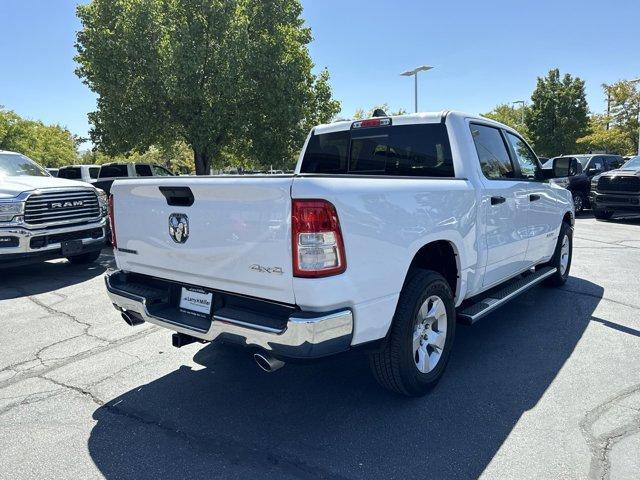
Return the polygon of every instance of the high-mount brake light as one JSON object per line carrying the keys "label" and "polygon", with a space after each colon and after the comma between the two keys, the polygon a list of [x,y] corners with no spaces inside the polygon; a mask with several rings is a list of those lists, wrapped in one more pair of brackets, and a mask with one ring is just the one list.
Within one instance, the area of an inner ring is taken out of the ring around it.
{"label": "high-mount brake light", "polygon": [[391,118],[372,118],[374,119],[369,119],[353,122],[351,128],[353,129],[373,127],[386,126],[391,126]]}
{"label": "high-mount brake light", "polygon": [[109,221],[111,233],[111,242],[114,249],[117,249],[117,245],[115,225],[114,206],[114,199],[113,195],[109,195],[108,203],[108,207]]}
{"label": "high-mount brake light", "polygon": [[324,277],[339,274],[346,270],[346,261],[344,245],[338,217],[334,205],[325,200],[293,199],[292,204],[292,224],[293,274],[297,277]]}

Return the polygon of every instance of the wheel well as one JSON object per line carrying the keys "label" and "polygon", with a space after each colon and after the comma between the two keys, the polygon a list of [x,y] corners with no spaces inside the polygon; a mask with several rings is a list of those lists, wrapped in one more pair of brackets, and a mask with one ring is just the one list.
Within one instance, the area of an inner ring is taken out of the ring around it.
{"label": "wheel well", "polygon": [[459,276],[458,269],[457,254],[452,244],[447,241],[442,240],[429,243],[421,248],[415,255],[410,265],[407,279],[413,270],[417,269],[432,270],[441,274],[447,281],[455,298],[457,291],[458,278]]}
{"label": "wheel well", "polygon": [[572,212],[566,212],[564,216],[562,221],[572,226],[574,225],[574,219],[572,214],[570,213]]}

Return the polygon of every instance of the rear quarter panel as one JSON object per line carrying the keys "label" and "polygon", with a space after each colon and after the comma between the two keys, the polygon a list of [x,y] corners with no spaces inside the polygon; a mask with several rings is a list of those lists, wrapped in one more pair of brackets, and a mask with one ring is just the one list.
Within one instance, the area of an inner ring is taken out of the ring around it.
{"label": "rear quarter panel", "polygon": [[305,310],[323,310],[346,307],[353,308],[355,321],[353,344],[374,340],[386,335],[410,264],[417,251],[432,240],[449,240],[458,254],[459,271],[463,272],[459,280],[458,295],[465,290],[466,270],[477,263],[476,238],[477,206],[476,191],[468,180],[452,179],[335,176],[301,176],[294,179],[291,196],[295,199],[326,199],[335,205],[341,225],[346,250],[347,270],[341,275],[317,279],[293,278],[296,303]]}

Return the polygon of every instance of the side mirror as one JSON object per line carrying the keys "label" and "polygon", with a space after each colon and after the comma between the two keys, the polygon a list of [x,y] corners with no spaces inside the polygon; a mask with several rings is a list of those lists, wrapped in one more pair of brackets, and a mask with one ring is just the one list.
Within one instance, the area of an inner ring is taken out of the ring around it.
{"label": "side mirror", "polygon": [[581,172],[581,168],[580,164],[577,159],[569,157],[560,157],[553,160],[553,165],[551,170],[552,176],[551,178],[557,178],[573,176],[577,175]]}

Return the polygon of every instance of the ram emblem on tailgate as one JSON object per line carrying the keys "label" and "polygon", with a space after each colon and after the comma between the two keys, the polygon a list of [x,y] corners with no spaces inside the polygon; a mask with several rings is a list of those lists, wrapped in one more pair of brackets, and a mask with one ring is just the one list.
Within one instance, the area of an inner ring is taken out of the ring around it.
{"label": "ram emblem on tailgate", "polygon": [[174,242],[182,244],[186,242],[189,236],[189,223],[187,215],[179,213],[172,213],[169,217],[169,233]]}

